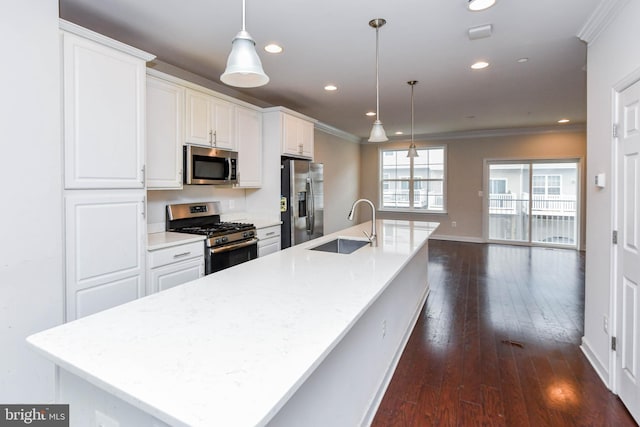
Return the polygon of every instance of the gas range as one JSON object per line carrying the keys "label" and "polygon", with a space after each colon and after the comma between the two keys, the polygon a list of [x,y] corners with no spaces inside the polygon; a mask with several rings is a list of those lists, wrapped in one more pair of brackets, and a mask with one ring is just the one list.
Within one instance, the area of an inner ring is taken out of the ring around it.
{"label": "gas range", "polygon": [[166,220],[166,231],[203,235],[208,236],[205,240],[205,273],[208,274],[257,257],[257,246],[256,229],[254,224],[233,222],[221,222],[219,202],[202,202],[196,203],[167,205]]}

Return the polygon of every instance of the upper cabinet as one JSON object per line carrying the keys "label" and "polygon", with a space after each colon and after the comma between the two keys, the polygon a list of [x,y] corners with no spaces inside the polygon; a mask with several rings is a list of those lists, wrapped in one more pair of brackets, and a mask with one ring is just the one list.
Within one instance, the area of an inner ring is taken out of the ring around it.
{"label": "upper cabinet", "polygon": [[186,121],[185,142],[192,144],[227,149],[236,151],[234,105],[230,102],[215,97],[199,91],[188,88],[186,90]]}
{"label": "upper cabinet", "polygon": [[[64,137],[65,155],[65,189],[144,188],[145,134],[145,95],[146,61],[151,60],[153,56],[127,46],[122,49],[115,48],[67,31],[62,24],[63,68]],[[65,23],[70,29],[74,24]]]}
{"label": "upper cabinet", "polygon": [[280,155],[313,160],[314,150],[314,120],[288,109],[281,107],[273,107],[264,110],[264,119],[266,124],[264,136],[266,144],[278,144],[280,147]]}
{"label": "upper cabinet", "polygon": [[282,154],[287,155],[312,159],[313,158],[314,142],[313,123],[283,112],[283,131]]}
{"label": "upper cabinet", "polygon": [[184,125],[184,108],[185,88],[176,84],[148,74],[147,82],[147,189],[179,189],[183,188],[182,175],[182,168]]}
{"label": "upper cabinet", "polygon": [[237,187],[243,188],[260,187],[262,183],[262,112],[239,106],[235,106],[237,131],[236,129],[238,155],[238,166],[239,170]]}

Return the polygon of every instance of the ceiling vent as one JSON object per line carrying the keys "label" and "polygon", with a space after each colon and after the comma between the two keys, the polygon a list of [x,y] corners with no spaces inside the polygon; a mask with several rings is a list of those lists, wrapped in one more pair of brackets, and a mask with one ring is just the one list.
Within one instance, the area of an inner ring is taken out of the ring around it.
{"label": "ceiling vent", "polygon": [[492,24],[483,25],[474,27],[468,29],[468,36],[470,40],[475,40],[492,36]]}

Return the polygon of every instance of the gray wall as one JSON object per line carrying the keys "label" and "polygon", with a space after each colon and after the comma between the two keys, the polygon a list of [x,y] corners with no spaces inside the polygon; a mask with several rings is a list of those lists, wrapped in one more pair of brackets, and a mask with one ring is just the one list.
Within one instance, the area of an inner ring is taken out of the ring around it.
{"label": "gray wall", "polygon": [[325,235],[355,225],[347,217],[352,204],[358,197],[359,189],[360,161],[360,149],[359,144],[347,141],[331,134],[316,129],[314,145],[314,162],[324,163],[324,192],[325,198],[324,227]]}
{"label": "gray wall", "polygon": [[[487,137],[459,138],[440,141],[416,141],[418,147],[431,145],[447,147],[447,214],[436,214],[380,212],[380,217],[399,219],[418,219],[442,223],[433,237],[449,238],[467,241],[483,241],[483,199],[477,192],[483,191],[484,175],[484,160],[519,159],[584,158],[586,154],[586,135],[584,131],[572,131],[523,135],[519,134]],[[378,172],[380,144],[361,144],[361,196],[372,199],[379,206],[379,187]],[[400,148],[409,146],[407,141],[384,143],[384,148]],[[584,216],[584,198],[582,193],[581,198],[582,214],[580,235],[584,236],[585,221]],[[581,174],[581,187],[584,192],[584,174]],[[452,227],[452,221],[456,221],[456,228]]]}

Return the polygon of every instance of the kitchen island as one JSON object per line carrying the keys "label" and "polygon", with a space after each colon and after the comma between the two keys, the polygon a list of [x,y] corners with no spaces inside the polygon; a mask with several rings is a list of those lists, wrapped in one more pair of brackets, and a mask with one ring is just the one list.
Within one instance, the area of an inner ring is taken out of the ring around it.
{"label": "kitchen island", "polygon": [[371,226],[370,221],[199,279],[28,337],[28,343],[58,366],[58,403],[70,403],[71,426],[139,427],[184,426],[356,426],[370,423],[428,294],[427,272],[428,238],[439,224],[415,221],[378,220],[378,247],[367,245],[350,254],[330,253],[309,249],[341,236],[361,239]]}

